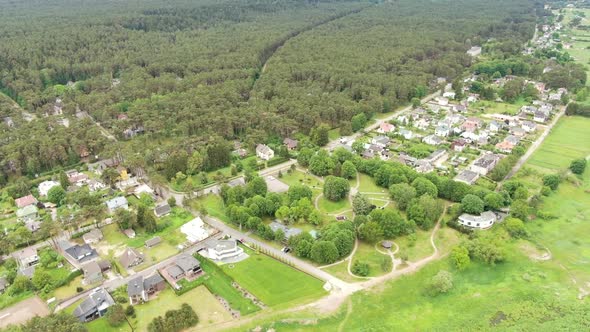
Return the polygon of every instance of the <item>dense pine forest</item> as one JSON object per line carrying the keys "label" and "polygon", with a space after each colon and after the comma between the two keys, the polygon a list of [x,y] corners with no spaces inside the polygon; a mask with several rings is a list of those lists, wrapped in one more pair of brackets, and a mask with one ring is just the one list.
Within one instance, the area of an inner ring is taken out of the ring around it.
{"label": "dense pine forest", "polygon": [[255,144],[300,133],[307,136],[319,124],[347,128],[353,116],[362,112],[368,115],[389,111],[427,93],[434,78],[445,77],[451,80],[471,65],[471,58],[464,53],[473,45],[490,45],[486,51],[501,56],[519,52],[521,46],[534,32],[534,2],[527,0],[446,0],[433,2],[428,0],[369,1],[319,0],[312,1],[280,0],[167,1],[153,0],[82,2],[76,0],[0,1],[0,119],[0,184],[20,175],[32,176],[55,168],[74,164],[84,157],[110,157],[121,151],[138,167],[161,171],[170,156],[182,158],[201,150],[208,170],[226,165],[231,141],[240,140],[251,150]]}

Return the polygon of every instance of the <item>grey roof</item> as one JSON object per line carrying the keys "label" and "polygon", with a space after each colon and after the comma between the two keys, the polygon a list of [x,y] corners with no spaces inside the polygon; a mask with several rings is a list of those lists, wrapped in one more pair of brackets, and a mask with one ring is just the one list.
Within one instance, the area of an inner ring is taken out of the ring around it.
{"label": "grey roof", "polygon": [[384,136],[378,136],[374,138],[373,137],[373,142],[382,144],[386,144],[389,143],[390,139],[388,137]]}
{"label": "grey roof", "polygon": [[87,244],[80,245],[78,244],[66,249],[65,251],[73,258],[77,260],[82,261],[88,260],[98,256],[97,252]]}
{"label": "grey roof", "polygon": [[161,243],[161,238],[158,236],[155,237],[149,240],[145,241],[145,246],[147,247],[151,247],[156,245],[160,243]]}
{"label": "grey roof", "polygon": [[474,162],[474,165],[480,167],[487,168],[491,166],[497,162],[500,158],[500,156],[493,154],[485,154],[485,155],[481,157]]}
{"label": "grey roof", "polygon": [[265,154],[273,152],[273,150],[268,146],[264,144],[259,144],[256,146],[256,150],[257,152]]}
{"label": "grey roof", "polygon": [[190,255],[186,254],[182,254],[176,259],[175,264],[179,267],[185,272],[193,269],[200,266],[200,262],[197,259]]}
{"label": "grey roof", "polygon": [[143,286],[144,284],[144,289],[148,289],[164,281],[164,280],[160,274],[156,273],[154,273],[154,274],[144,279]]}
{"label": "grey roof", "polygon": [[134,265],[134,264],[138,265],[137,260],[143,261],[144,257],[143,255],[132,248],[127,248],[123,254],[121,255],[119,259],[124,268],[128,268]]}
{"label": "grey roof", "polygon": [[177,278],[185,273],[184,272],[180,267],[176,265],[173,265],[169,267],[166,270],[169,275],[175,279],[179,279]]}
{"label": "grey roof", "polygon": [[128,202],[126,198],[124,197],[116,197],[106,202],[107,207],[111,210],[113,210],[117,208],[119,208],[128,204]]}
{"label": "grey roof", "polygon": [[229,187],[231,187],[242,186],[246,184],[245,181],[244,177],[238,177],[238,178],[231,180],[227,183]]}
{"label": "grey roof", "polygon": [[144,289],[144,283],[143,276],[139,276],[129,281],[127,285],[127,293],[129,297],[138,296],[136,295],[141,295]]}
{"label": "grey roof", "polygon": [[474,172],[470,170],[463,170],[462,172],[457,175],[454,179],[454,180],[471,184],[475,182],[479,176],[479,173]]}
{"label": "grey roof", "polygon": [[491,220],[495,221],[497,218],[495,213],[491,211],[485,211],[478,216],[465,213],[459,216],[459,218],[463,221],[469,221],[479,223],[485,223],[490,221]]}
{"label": "grey roof", "polygon": [[100,306],[104,306],[109,307],[115,303],[113,299],[107,291],[102,288],[99,288],[92,292],[86,300],[85,300],[74,310],[73,315],[81,319],[83,319],[88,316],[97,311]]}
{"label": "grey roof", "polygon": [[97,262],[96,262],[93,261],[86,264],[82,267],[84,272],[85,277],[86,276],[98,273],[101,273],[101,268]]}
{"label": "grey roof", "polygon": [[167,214],[171,212],[171,208],[169,204],[165,203],[163,204],[155,207],[154,211],[157,216],[162,216]]}
{"label": "grey roof", "polygon": [[393,245],[391,241],[387,241],[385,240],[381,242],[382,247],[383,247],[387,249],[393,248],[392,247]]}

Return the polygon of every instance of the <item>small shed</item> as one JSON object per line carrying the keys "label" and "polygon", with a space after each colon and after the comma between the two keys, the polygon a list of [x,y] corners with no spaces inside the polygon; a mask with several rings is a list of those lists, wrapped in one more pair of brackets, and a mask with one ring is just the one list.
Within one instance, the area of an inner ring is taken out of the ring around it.
{"label": "small shed", "polygon": [[145,242],[145,247],[147,248],[151,248],[161,243],[161,238],[158,236],[155,237],[146,241]]}
{"label": "small shed", "polygon": [[386,241],[386,240],[381,242],[381,246],[386,249],[391,249],[393,245],[394,244],[390,241]]}

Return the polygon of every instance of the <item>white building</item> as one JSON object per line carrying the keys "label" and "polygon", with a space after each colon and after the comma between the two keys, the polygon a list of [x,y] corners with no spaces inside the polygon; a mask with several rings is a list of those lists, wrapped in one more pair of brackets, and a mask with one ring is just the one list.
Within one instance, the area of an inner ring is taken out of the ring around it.
{"label": "white building", "polygon": [[45,182],[41,182],[38,187],[39,193],[40,196],[45,197],[47,196],[49,190],[52,189],[52,188],[60,185],[60,183],[55,181],[43,181]]}
{"label": "white building", "polygon": [[128,202],[126,198],[124,197],[116,197],[112,199],[106,202],[106,203],[109,213],[114,213],[116,210],[121,208],[127,210],[128,208]]}
{"label": "white building", "polygon": [[258,158],[268,161],[274,157],[274,152],[271,148],[264,144],[258,144],[256,147],[256,154]]}
{"label": "white building", "polygon": [[180,231],[186,235],[187,241],[193,243],[198,242],[203,240],[209,236],[209,232],[205,228],[204,223],[200,217],[198,217],[181,226]]}
{"label": "white building", "polygon": [[466,52],[467,54],[473,57],[477,57],[477,56],[481,55],[482,51],[482,48],[478,46],[473,46]]}
{"label": "white building", "polygon": [[220,260],[227,259],[239,256],[243,253],[243,249],[237,245],[237,241],[233,240],[219,240],[208,248],[208,255],[210,259],[216,260]]}
{"label": "white building", "polygon": [[490,228],[494,223],[498,219],[495,213],[490,211],[486,211],[479,215],[463,214],[459,216],[458,221],[461,224],[467,227],[473,228],[484,229]]}

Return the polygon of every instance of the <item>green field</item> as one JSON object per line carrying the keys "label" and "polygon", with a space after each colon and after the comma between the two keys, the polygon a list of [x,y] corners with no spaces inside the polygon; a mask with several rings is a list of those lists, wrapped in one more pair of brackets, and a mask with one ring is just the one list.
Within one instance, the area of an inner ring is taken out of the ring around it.
{"label": "green field", "polygon": [[352,208],[348,199],[346,198],[335,202],[327,199],[323,196],[318,199],[318,207],[320,211],[329,214],[341,213]]}
{"label": "green field", "polygon": [[371,193],[384,193],[386,196],[388,193],[387,189],[377,186],[374,181],[369,175],[359,173],[360,180],[359,185],[359,189],[358,187],[359,192],[364,193],[368,192]]}
{"label": "green field", "polygon": [[489,101],[479,101],[470,106],[470,109],[481,111],[483,108],[483,113],[488,114],[495,114],[495,113],[499,114],[516,115],[519,111],[521,107],[527,104],[523,99],[518,99],[514,104]]}
{"label": "green field", "polygon": [[322,287],[323,282],[263,254],[258,254],[248,250],[251,257],[239,263],[222,265],[222,269],[229,275],[239,284],[260,299],[265,305],[272,306],[281,305],[295,301],[305,301],[317,298],[326,294]]}
{"label": "green field", "polygon": [[344,281],[349,282],[359,282],[367,280],[364,278],[359,278],[352,276],[348,273],[347,267],[348,265],[348,261],[345,261],[338,264],[325,268],[321,270],[325,271],[335,277]]}
{"label": "green field", "polygon": [[534,168],[543,172],[551,172],[566,169],[573,159],[584,157],[590,155],[590,118],[576,117],[567,117],[563,116],[553,128],[552,131],[539,148],[533,154],[527,162],[525,166]]}

